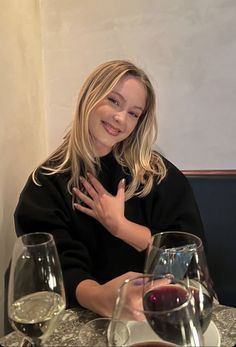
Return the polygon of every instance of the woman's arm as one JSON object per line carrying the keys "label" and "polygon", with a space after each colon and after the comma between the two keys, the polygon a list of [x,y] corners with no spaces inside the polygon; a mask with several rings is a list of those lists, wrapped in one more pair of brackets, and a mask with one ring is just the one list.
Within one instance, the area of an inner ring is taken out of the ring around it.
{"label": "woman's arm", "polygon": [[[91,280],[87,280],[83,281],[77,286],[76,291],[76,296],[79,303],[84,307],[100,315],[100,316],[111,317],[114,311],[115,306],[118,295],[118,291],[121,285],[128,279],[132,279],[144,275],[137,272],[128,272],[124,274],[102,285],[101,285],[96,282]],[[128,300],[130,309],[133,304],[136,309],[140,306],[141,311],[143,304],[142,305],[143,286],[135,286],[126,294],[130,297]],[[156,285],[167,284],[171,281],[167,278],[154,280]]]}
{"label": "woman's arm", "polygon": [[177,168],[170,162],[165,159],[165,163],[167,167],[167,175],[161,183],[153,187],[150,197],[147,197],[145,207],[148,218],[147,217],[148,224],[153,234],[165,231],[183,231],[195,234],[204,241],[204,229],[198,207],[191,187],[187,179],[179,169]]}
{"label": "woman's arm", "polygon": [[37,175],[40,185],[37,185],[32,181],[32,177],[29,178],[21,194],[14,214],[15,222],[15,228],[17,236],[31,232],[47,232],[53,235],[57,247],[63,274],[67,303],[67,307],[73,307],[78,305],[75,293],[78,283],[86,279],[95,279],[92,275],[93,260],[91,256],[94,252],[96,245],[96,241],[93,236],[94,225],[96,222],[81,214],[80,218],[73,218],[76,213],[72,208],[71,196],[68,192],[66,186],[66,177],[63,175],[55,176],[47,176],[38,172]]}
{"label": "woman's arm", "polygon": [[120,222],[115,236],[121,239],[135,248],[136,250],[141,251],[145,250],[148,246],[150,242],[151,238],[151,233],[150,229],[142,225],[133,222],[128,220],[129,219],[124,218],[124,220]]}
{"label": "woman's arm", "polygon": [[121,285],[125,280],[137,277],[141,273],[133,272],[128,272],[115,278],[108,282],[102,285],[93,280],[84,280],[77,286],[76,291],[76,297],[80,305],[100,315],[100,316],[111,317],[115,306],[118,290]]}

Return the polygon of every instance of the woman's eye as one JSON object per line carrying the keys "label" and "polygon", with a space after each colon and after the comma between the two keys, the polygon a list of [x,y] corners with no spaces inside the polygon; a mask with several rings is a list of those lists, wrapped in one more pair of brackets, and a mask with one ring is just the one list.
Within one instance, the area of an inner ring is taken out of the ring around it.
{"label": "woman's eye", "polygon": [[108,97],[108,100],[112,103],[118,106],[119,106],[119,103],[117,99],[116,101],[116,99],[112,97]]}
{"label": "woman's eye", "polygon": [[132,117],[137,118],[139,117],[138,114],[137,114],[134,112],[129,112],[129,113]]}

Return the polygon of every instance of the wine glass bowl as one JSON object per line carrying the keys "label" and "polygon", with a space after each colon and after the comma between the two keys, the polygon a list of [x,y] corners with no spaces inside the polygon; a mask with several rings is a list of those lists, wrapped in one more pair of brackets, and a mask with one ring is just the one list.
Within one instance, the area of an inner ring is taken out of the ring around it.
{"label": "wine glass bowl", "polygon": [[213,304],[213,300],[216,296],[213,287],[212,281],[209,272],[203,246],[201,239],[194,235],[189,233],[172,231],[174,232],[163,232],[154,235],[148,249],[145,264],[145,273],[151,273],[157,277],[167,273],[171,274],[176,281],[183,280],[190,289],[195,300],[195,309],[199,317],[203,333],[208,327],[211,320],[211,316]]}
{"label": "wine glass bowl", "polygon": [[41,346],[52,332],[65,309],[65,294],[61,269],[59,260],[55,244],[52,235],[47,233],[30,233],[22,236],[17,239],[15,243],[11,262],[9,283],[8,296],[8,316],[13,329],[22,333],[31,340],[34,346]]}
{"label": "wine glass bowl", "polygon": [[202,334],[198,317],[195,313],[195,306],[192,294],[188,287],[182,281],[174,282],[170,276],[165,276],[157,279],[151,275],[143,275],[136,278],[125,281],[120,288],[112,320],[110,331],[110,338],[116,330],[116,321],[125,321],[130,333],[129,340],[126,346],[139,347],[143,347],[150,346],[155,347],[168,346],[202,346]]}

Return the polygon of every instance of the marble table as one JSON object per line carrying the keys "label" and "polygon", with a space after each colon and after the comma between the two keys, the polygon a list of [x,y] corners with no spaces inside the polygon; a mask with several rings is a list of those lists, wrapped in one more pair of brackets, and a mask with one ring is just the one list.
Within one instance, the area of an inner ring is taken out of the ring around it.
{"label": "marble table", "polygon": [[[63,317],[61,321],[58,325],[54,332],[50,337],[45,344],[45,347],[71,347],[80,346],[78,337],[80,329],[83,324],[90,320],[99,317],[93,313],[89,311],[83,310],[73,309],[71,310],[66,310]],[[232,347],[236,345],[236,308],[233,308],[221,305],[215,305],[213,313],[212,319],[219,331],[221,338],[221,346],[228,347]],[[17,347],[21,346],[22,336],[18,333],[14,332],[9,334],[4,337],[0,338],[0,344],[5,347]]]}

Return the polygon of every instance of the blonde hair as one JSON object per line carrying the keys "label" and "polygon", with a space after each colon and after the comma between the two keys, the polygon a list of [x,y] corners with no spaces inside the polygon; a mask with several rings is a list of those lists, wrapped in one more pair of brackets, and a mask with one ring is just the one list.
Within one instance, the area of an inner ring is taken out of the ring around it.
{"label": "blonde hair", "polygon": [[[67,189],[71,193],[73,187],[77,187],[81,186],[79,178],[81,175],[86,176],[87,171],[97,175],[97,168],[100,168],[100,162],[99,158],[95,157],[88,124],[89,115],[93,109],[106,95],[110,93],[123,76],[128,75],[134,76],[143,84],[146,89],[147,95],[145,108],[133,132],[125,139],[121,142],[114,145],[113,150],[113,154],[116,160],[124,169],[130,172],[132,179],[126,190],[126,200],[135,195],[141,197],[145,196],[150,192],[155,181],[159,182],[166,176],[166,168],[160,155],[151,149],[156,139],[157,135],[156,106],[155,93],[150,81],[144,71],[128,61],[120,60],[116,60],[107,62],[98,66],[89,76],[85,81],[80,91],[78,98],[77,106],[72,126],[65,136],[62,143],[46,160],[41,166],[44,175],[53,175],[68,172],[70,176],[67,185]],[[36,170],[33,173],[33,180],[37,185]]]}

